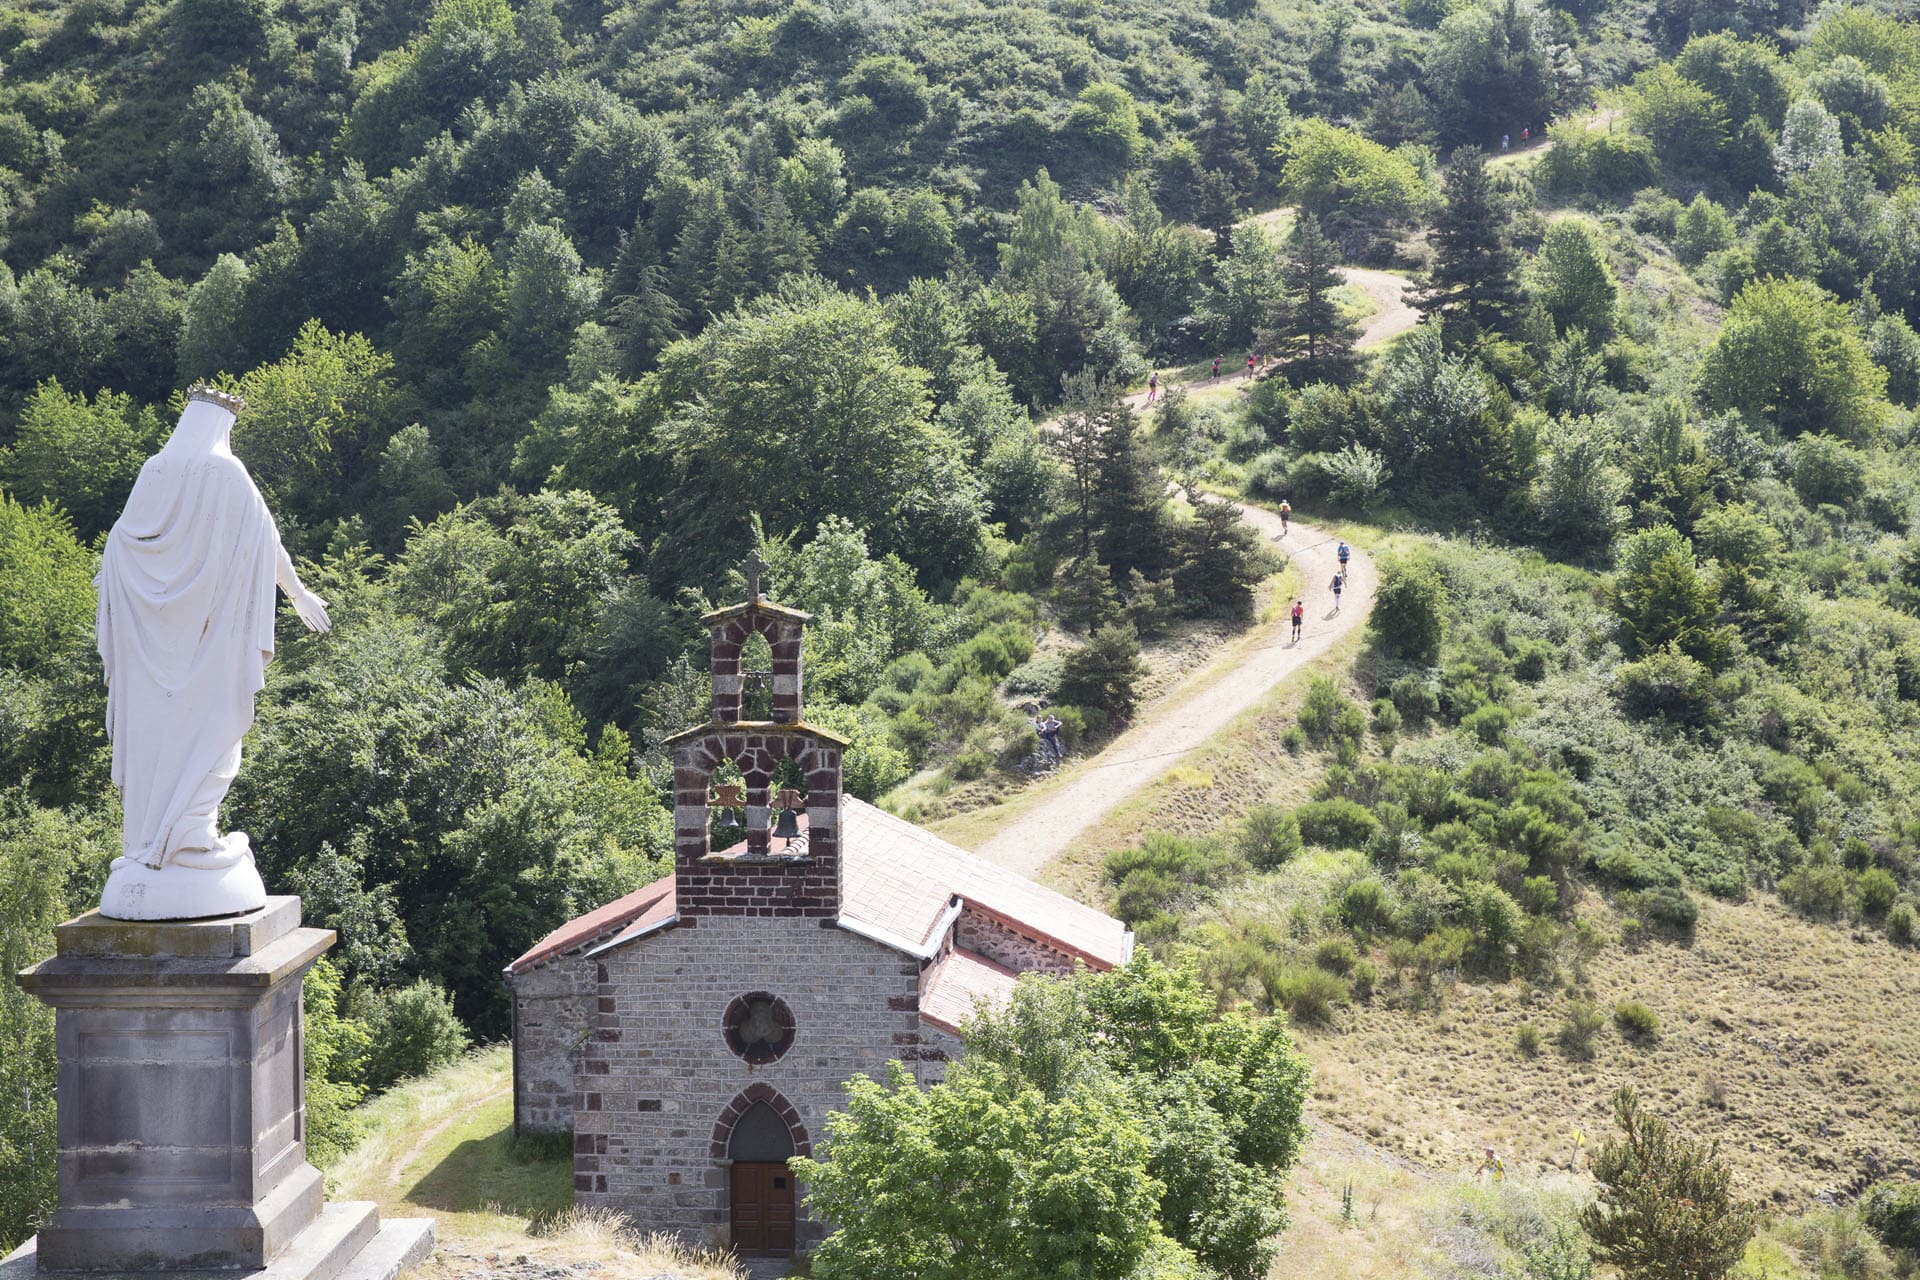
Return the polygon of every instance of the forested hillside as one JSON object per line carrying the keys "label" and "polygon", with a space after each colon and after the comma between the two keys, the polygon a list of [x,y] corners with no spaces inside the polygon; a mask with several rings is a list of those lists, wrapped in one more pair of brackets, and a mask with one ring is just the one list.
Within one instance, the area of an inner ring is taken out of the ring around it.
{"label": "forested hillside", "polygon": [[[320,638],[287,623],[226,822],[251,833],[269,881],[342,939],[310,989],[315,1146],[345,1140],[355,1099],[507,1028],[500,967],[556,923],[658,875],[671,842],[658,740],[706,712],[698,613],[742,589],[732,565],[757,548],[778,600],[812,611],[808,718],[850,737],[849,788],[876,798],[914,777],[926,817],[1022,783],[1034,743],[1018,704],[1049,699],[1072,746],[1098,742],[1135,713],[1142,648],[1201,619],[1250,626],[1277,561],[1209,487],[1394,532],[1367,654],[1343,682],[1314,688],[1287,747],[1326,766],[1310,802],[1230,813],[1222,830],[1157,837],[1108,861],[1104,892],[1157,949],[1194,958],[1223,1000],[1329,1018],[1354,1000],[1423,1009],[1458,976],[1533,981],[1591,1021],[1583,959],[1606,947],[1684,943],[1701,895],[1769,894],[1910,959],[1920,890],[1920,566],[1913,431],[1920,347],[1920,24],[1872,6],[1519,0],[1234,0],[834,2],[11,0],[0,6],[0,960],[16,969],[46,952],[52,925],[93,900],[118,839],[92,630],[94,549],[197,378],[246,397],[233,440],[338,625]],[[51,1194],[51,1019],[9,986],[1,1007],[0,1243],[18,1237]],[[1410,273],[1425,324],[1381,349],[1360,351],[1342,264]],[[1144,417],[1121,398],[1156,369],[1177,391]],[[1920,1142],[1904,1110],[1883,1141]],[[1909,1062],[1887,1088],[1920,1090]]]}

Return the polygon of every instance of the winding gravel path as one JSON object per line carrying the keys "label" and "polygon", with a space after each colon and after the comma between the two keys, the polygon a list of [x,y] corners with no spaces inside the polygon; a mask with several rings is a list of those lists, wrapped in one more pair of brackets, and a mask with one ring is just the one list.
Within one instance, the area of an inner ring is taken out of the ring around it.
{"label": "winding gravel path", "polygon": [[1330,584],[1337,568],[1337,537],[1296,520],[1283,538],[1279,516],[1260,507],[1240,505],[1244,518],[1301,570],[1307,619],[1301,642],[1291,643],[1285,617],[1263,627],[1262,643],[1234,669],[1220,676],[1210,668],[1196,674],[1194,692],[1174,694],[1149,717],[1132,726],[1090,760],[1069,763],[1064,782],[974,850],[981,856],[1022,874],[1031,874],[1068,849],[1085,830],[1227,726],[1239,713],[1366,620],[1376,585],[1374,562],[1361,548],[1354,547],[1342,609],[1335,614]]}

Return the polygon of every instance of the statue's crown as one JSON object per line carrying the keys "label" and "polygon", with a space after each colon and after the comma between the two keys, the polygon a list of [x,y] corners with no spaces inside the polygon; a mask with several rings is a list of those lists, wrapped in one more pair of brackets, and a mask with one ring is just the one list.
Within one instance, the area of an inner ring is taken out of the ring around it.
{"label": "statue's crown", "polygon": [[211,404],[237,416],[244,409],[245,401],[240,396],[220,390],[204,383],[196,383],[188,390],[188,402],[199,401]]}

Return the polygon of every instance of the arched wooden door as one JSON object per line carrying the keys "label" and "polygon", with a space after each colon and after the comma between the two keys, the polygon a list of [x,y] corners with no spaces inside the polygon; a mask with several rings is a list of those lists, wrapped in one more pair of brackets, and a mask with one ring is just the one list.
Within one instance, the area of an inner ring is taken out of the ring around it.
{"label": "arched wooden door", "polygon": [[735,1124],[729,1145],[731,1240],[736,1251],[743,1255],[789,1255],[794,1251],[796,1234],[795,1184],[786,1161],[795,1154],[794,1142],[785,1122],[765,1101],[758,1101]]}

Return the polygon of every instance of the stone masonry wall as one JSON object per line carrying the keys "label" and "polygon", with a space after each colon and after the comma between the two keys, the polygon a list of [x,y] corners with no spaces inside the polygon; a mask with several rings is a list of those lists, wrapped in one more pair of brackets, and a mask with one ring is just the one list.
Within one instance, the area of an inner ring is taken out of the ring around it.
{"label": "stone masonry wall", "polygon": [[[599,956],[599,1024],[578,1078],[575,1121],[575,1198],[578,1203],[623,1211],[644,1231],[671,1231],[697,1243],[725,1243],[729,1220],[726,1138],[731,1122],[752,1099],[762,1098],[787,1117],[803,1155],[822,1135],[827,1112],[844,1106],[843,1082],[861,1072],[883,1079],[889,1060],[904,1060],[924,1083],[941,1077],[948,1038],[922,1026],[918,1013],[919,962],[819,919],[707,916]],[[729,1051],[723,1035],[724,1012],[735,997],[765,991],[787,1002],[796,1023],[791,1048],[775,1062],[752,1067]],[[798,1234],[802,1249],[824,1237],[826,1227],[806,1219],[802,1203]]]}
{"label": "stone masonry wall", "polygon": [[513,977],[515,1126],[518,1132],[567,1132],[574,1126],[575,1078],[595,1024],[596,983],[595,964],[579,955],[561,956]]}
{"label": "stone masonry wall", "polygon": [[969,907],[962,910],[955,927],[957,945],[1018,972],[1035,972],[1070,975],[1074,970],[1074,959],[1047,942],[1013,928],[999,919],[976,911]]}

